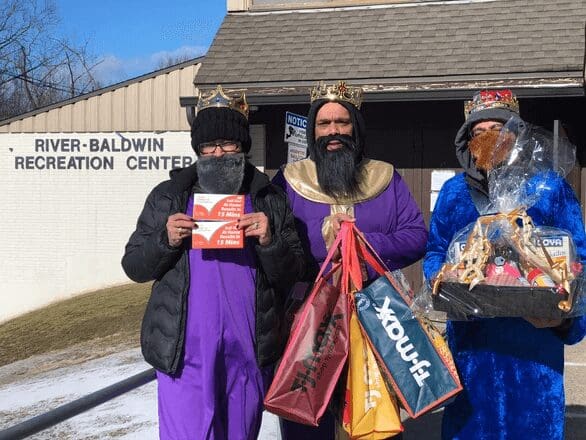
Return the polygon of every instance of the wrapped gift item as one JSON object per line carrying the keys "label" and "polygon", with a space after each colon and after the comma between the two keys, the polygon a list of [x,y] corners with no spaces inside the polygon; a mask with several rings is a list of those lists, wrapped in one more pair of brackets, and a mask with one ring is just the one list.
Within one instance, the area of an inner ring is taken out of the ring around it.
{"label": "wrapped gift item", "polygon": [[[500,133],[490,133],[481,140],[490,143],[479,147],[480,151],[488,152],[493,155],[482,159],[486,174],[487,192],[469,187],[470,196],[481,216],[452,237],[443,265],[430,281],[432,309],[448,312],[451,318],[476,316],[483,317],[534,317],[556,319],[586,314],[585,302],[582,297],[585,285],[581,262],[586,256],[586,251],[583,247],[583,223],[578,209],[564,207],[565,211],[555,204],[561,200],[572,201],[571,190],[564,178],[575,165],[575,147],[564,138],[554,137],[552,133],[514,117],[506,123]],[[577,252],[572,234],[564,228],[580,235],[581,255]]]}
{"label": "wrapped gift item", "polygon": [[433,283],[432,300],[435,309],[458,315],[491,316],[531,316],[547,318],[560,318],[573,313],[581,314],[580,310],[575,309],[575,296],[580,293],[582,282],[582,265],[577,259],[573,240],[569,233],[563,230],[549,227],[535,227],[529,215],[523,210],[517,210],[507,214],[499,214],[483,216],[455,237],[448,252],[448,260],[437,275]]}

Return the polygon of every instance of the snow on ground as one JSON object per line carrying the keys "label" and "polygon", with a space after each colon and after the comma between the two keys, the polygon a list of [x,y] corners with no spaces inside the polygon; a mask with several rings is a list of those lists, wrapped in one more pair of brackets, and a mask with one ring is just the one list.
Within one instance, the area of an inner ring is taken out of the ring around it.
{"label": "snow on ground", "polygon": [[[118,349],[112,346],[105,353],[89,343],[82,346],[31,358],[0,367],[0,431],[24,420],[94,392],[149,369],[149,365],[144,362],[139,349]],[[28,438],[39,440],[92,440],[113,439],[136,440],[154,440],[158,438],[157,418],[156,385],[154,381]],[[585,383],[586,353],[582,346],[569,347],[566,351],[566,393],[567,399],[566,440],[583,440],[586,427],[586,387]],[[414,420],[407,420],[404,413],[402,418],[405,426],[404,440],[435,440],[439,438],[441,414],[441,409]],[[276,416],[265,412],[259,440],[280,440]]]}
{"label": "snow on ground", "polygon": [[[110,355],[74,365],[69,365],[54,369],[42,368],[46,358],[39,356],[0,367],[0,430],[8,427],[111,385],[150,368],[143,360],[138,348]],[[143,386],[96,407],[29,438],[38,440],[61,439],[81,440],[86,439],[110,439],[143,440],[158,439],[156,389],[156,383],[153,381]],[[271,414],[265,413],[259,440],[278,440],[277,418]]]}

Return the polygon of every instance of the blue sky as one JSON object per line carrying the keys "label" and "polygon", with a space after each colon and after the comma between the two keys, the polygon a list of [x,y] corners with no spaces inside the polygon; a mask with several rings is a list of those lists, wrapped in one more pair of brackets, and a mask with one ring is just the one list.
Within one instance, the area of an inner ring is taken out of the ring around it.
{"label": "blue sky", "polygon": [[96,2],[73,0],[55,0],[60,18],[60,31],[74,42],[78,43],[88,41],[90,51],[103,61],[97,68],[96,75],[104,85],[125,80],[155,70],[159,61],[169,56],[173,57],[184,54],[195,57],[205,54],[215,35],[226,13],[226,0],[169,0],[165,1],[145,0],[103,0]]}

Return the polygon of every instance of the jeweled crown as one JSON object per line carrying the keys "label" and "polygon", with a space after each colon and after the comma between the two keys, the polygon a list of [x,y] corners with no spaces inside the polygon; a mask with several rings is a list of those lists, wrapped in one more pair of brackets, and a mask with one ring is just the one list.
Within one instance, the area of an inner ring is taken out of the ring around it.
{"label": "jeweled crown", "polygon": [[237,111],[244,115],[248,120],[249,107],[246,101],[245,93],[243,92],[238,96],[231,98],[225,93],[220,85],[218,85],[215,90],[205,94],[200,90],[198,94],[198,99],[196,107],[196,111],[198,114],[201,110],[212,107],[226,107]]}
{"label": "jeweled crown", "polygon": [[348,102],[353,105],[359,110],[362,102],[363,89],[359,87],[347,85],[345,81],[338,81],[338,83],[333,85],[327,85],[323,82],[321,82],[311,90],[310,101],[312,104],[315,100],[322,99],[326,99],[330,101],[343,101]]}
{"label": "jeweled crown", "polygon": [[484,90],[476,93],[471,101],[466,101],[464,105],[465,118],[467,119],[470,115],[482,110],[494,108],[502,108],[507,109],[518,114],[519,112],[519,104],[517,99],[511,90],[505,89],[500,90]]}

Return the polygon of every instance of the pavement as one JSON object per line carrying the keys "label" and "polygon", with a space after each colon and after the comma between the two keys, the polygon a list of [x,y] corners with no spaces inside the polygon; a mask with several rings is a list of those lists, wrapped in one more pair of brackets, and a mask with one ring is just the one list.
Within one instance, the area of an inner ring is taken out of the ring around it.
{"label": "pavement", "polygon": [[[36,356],[0,368],[0,430],[69,402],[148,369],[148,365],[144,362],[138,348],[133,348],[93,359],[77,361],[71,360],[71,353],[66,350],[41,356]],[[58,439],[69,440],[111,439],[140,440],[157,439],[156,387],[154,381],[29,438],[40,440]],[[586,440],[586,342],[566,348],[566,440]],[[439,439],[442,411],[440,410],[413,420],[404,417],[404,440],[430,440]],[[279,440],[277,417],[265,411],[259,440]]]}

